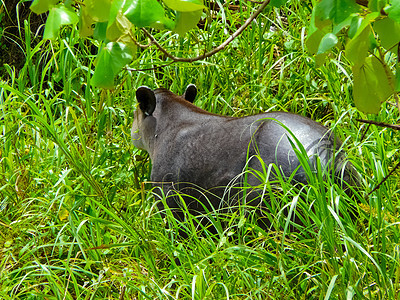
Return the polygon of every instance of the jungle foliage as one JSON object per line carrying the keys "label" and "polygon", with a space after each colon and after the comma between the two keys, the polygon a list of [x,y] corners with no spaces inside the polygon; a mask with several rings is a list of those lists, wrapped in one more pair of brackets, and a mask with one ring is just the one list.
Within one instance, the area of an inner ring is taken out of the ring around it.
{"label": "jungle foliage", "polygon": [[[96,18],[88,19],[94,34],[82,35],[80,22],[83,1],[34,1],[37,12],[66,12],[53,29],[41,25],[37,15],[27,13],[30,2],[21,1],[11,8],[5,1],[0,9],[1,64],[0,87],[0,299],[398,299],[400,292],[400,176],[395,167],[399,160],[399,134],[394,129],[361,123],[357,119],[396,124],[399,120],[395,94],[382,103],[378,115],[367,115],[354,106],[353,92],[356,87],[356,65],[370,79],[372,74],[362,70],[373,67],[377,76],[382,76],[382,67],[388,79],[384,83],[396,85],[397,54],[376,27],[397,26],[396,17],[391,17],[398,1],[371,1],[364,5],[353,2],[349,15],[344,15],[349,1],[276,1],[266,6],[234,40],[211,56],[187,62],[177,59],[201,56],[220,46],[254,15],[261,5],[249,1],[196,3],[204,6],[198,24],[184,34],[175,32],[178,12],[168,1],[160,2],[166,20],[161,24],[141,27],[130,22],[133,47],[124,41],[107,38],[110,18],[98,11]],[[333,129],[343,142],[349,159],[361,175],[360,189],[349,195],[330,178],[310,173],[310,185],[294,187],[282,178],[262,185],[271,200],[272,227],[268,232],[256,225],[250,208],[243,207],[230,215],[211,210],[207,215],[217,230],[217,234],[205,228],[196,228],[196,217],[187,214],[185,222],[179,223],[168,213],[164,221],[156,207],[157,201],[166,201],[154,197],[149,183],[151,164],[146,153],[132,147],[130,133],[135,104],[135,90],[141,85],[165,87],[181,95],[189,83],[196,84],[200,92],[195,104],[211,112],[227,115],[240,116],[271,110],[289,111],[310,117]],[[106,75],[110,89],[98,88],[95,75],[100,66]],[[294,213],[302,220],[302,225],[293,226],[286,211]],[[114,63],[113,50],[126,59],[123,63]],[[189,236],[186,241],[176,237],[179,229],[185,230]],[[351,22],[337,31],[333,28],[341,21]],[[42,39],[46,31],[54,30],[52,39]],[[379,104],[388,93],[387,85],[379,96]],[[322,19],[316,19],[316,9],[323,11]],[[357,41],[362,42],[361,50],[354,49]],[[113,1],[112,5],[119,3],[134,3],[129,1]],[[102,1],[104,9],[108,7],[107,1]],[[355,210],[356,219],[348,212]]]}

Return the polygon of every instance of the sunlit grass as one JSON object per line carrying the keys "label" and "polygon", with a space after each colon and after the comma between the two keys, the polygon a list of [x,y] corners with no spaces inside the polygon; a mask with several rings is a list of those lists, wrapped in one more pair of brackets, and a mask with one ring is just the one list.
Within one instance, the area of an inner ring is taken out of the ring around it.
{"label": "sunlit grass", "polygon": [[[212,58],[191,64],[174,64],[150,71],[122,71],[114,91],[100,91],[91,87],[89,70],[93,69],[93,59],[89,43],[83,43],[74,31],[64,29],[61,42],[37,42],[33,33],[19,44],[26,50],[26,63],[22,71],[6,65],[0,81],[0,246],[0,299],[182,299],[348,299],[395,299],[400,291],[399,172],[395,173],[377,190],[369,194],[392,169],[399,159],[399,136],[393,130],[363,125],[355,120],[360,117],[391,123],[399,123],[396,107],[385,103],[379,116],[363,116],[352,105],[350,67],[342,55],[318,69],[303,44],[310,10],[295,1],[289,8],[278,10],[269,9],[233,44]],[[195,104],[211,112],[239,116],[271,110],[289,111],[305,115],[332,128],[343,141],[349,159],[361,175],[361,188],[351,198],[332,179],[311,174],[311,183],[306,186],[294,186],[280,178],[278,187],[271,182],[261,186],[270,199],[270,230],[260,227],[254,210],[244,205],[231,213],[212,211],[206,215],[216,230],[199,226],[196,217],[186,213],[185,222],[180,223],[166,210],[164,221],[156,203],[165,200],[153,195],[150,185],[150,164],[147,154],[134,148],[130,140],[130,128],[135,107],[134,90],[141,85],[166,87],[181,95],[189,82],[196,84],[200,92]],[[237,24],[240,18],[237,12],[227,10],[225,16],[212,23],[198,36],[192,35],[187,38],[203,40],[201,48],[191,48],[193,44],[172,34],[156,36],[176,55],[189,56],[197,54],[226,38],[224,23]],[[142,51],[130,67],[138,69],[165,63],[153,47]],[[287,216],[288,211],[301,219],[301,224],[293,225]],[[183,240],[178,237],[179,230],[185,230],[189,238]],[[355,208],[356,220],[350,213]]]}

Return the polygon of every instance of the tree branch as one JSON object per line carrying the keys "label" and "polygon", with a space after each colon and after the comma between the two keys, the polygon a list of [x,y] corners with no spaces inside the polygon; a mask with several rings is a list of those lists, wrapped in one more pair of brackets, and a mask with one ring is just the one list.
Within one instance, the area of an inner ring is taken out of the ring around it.
{"label": "tree branch", "polygon": [[391,170],[389,174],[382,179],[375,188],[368,193],[367,197],[371,195],[374,192],[379,189],[382,184],[387,181],[387,180],[400,166],[400,162],[398,162],[396,166]]}
{"label": "tree branch", "polygon": [[359,122],[361,122],[363,123],[376,125],[382,127],[390,128],[396,130],[400,130],[400,125],[389,124],[381,122],[369,121],[371,120],[355,119]]}
{"label": "tree branch", "polygon": [[[396,125],[379,122],[371,121],[370,120],[356,119],[359,122],[365,123],[370,125],[372,124],[378,126],[394,129],[396,130],[400,130],[400,125]],[[371,195],[374,191],[378,190],[383,183],[387,181],[390,176],[400,167],[400,161],[391,171],[388,175],[383,178],[375,187],[375,188],[368,193],[367,197]]]}
{"label": "tree branch", "polygon": [[368,7],[368,0],[356,0],[356,3],[362,6],[367,7]]}
{"label": "tree branch", "polygon": [[210,57],[216,53],[222,50],[246,29],[249,25],[265,8],[269,4],[270,0],[265,0],[260,6],[254,13],[254,14],[249,17],[242,26],[235,31],[232,35],[221,44],[217,47],[206,53],[192,58],[183,58],[174,56],[161,46],[157,41],[144,27],[140,29],[147,35],[151,42],[155,44],[158,49],[166,56],[176,62],[192,62],[204,59]]}

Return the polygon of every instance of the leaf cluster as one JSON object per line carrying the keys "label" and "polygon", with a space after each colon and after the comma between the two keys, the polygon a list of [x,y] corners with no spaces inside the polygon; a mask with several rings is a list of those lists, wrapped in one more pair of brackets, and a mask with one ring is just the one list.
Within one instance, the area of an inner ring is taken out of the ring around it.
{"label": "leaf cluster", "polygon": [[181,35],[197,25],[204,9],[203,0],[166,0],[161,3],[156,0],[132,0],[128,1],[94,0],[72,1],[44,0],[35,0],[31,6],[31,10],[38,14],[48,12],[43,39],[53,39],[57,38],[61,27],[65,25],[74,25],[78,24],[80,37],[92,36],[102,43],[97,57],[96,66],[92,82],[95,86],[112,89],[114,85],[114,78],[123,66],[131,62],[136,53],[136,49],[139,44],[135,36],[135,31],[139,28],[148,27],[171,30]]}
{"label": "leaf cluster", "polygon": [[390,96],[394,95],[398,104],[397,92],[400,88],[400,79],[389,66],[388,62],[398,56],[398,47],[400,40],[400,2],[395,0],[374,0],[366,2],[352,0],[323,0],[314,6],[310,23],[307,44],[309,51],[316,54],[316,61],[318,65],[323,64],[326,57],[333,47],[345,44],[345,55],[352,65],[353,76],[354,80],[353,95],[355,103],[358,109],[366,113],[378,113],[382,102],[386,101]]}

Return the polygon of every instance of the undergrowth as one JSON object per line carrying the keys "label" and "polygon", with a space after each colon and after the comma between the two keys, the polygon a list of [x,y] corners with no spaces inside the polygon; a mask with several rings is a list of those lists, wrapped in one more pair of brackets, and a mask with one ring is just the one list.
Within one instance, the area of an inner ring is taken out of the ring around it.
{"label": "undergrowth", "polygon": [[[20,28],[26,32],[23,40],[13,37],[23,51],[25,63],[21,69],[5,64],[0,84],[0,194],[0,299],[323,299],[397,299],[400,291],[399,173],[395,173],[378,188],[373,190],[390,172],[399,159],[399,134],[391,129],[363,125],[355,120],[360,117],[388,123],[399,123],[398,111],[388,102],[377,116],[364,116],[354,108],[352,100],[352,81],[349,64],[339,51],[336,59],[318,69],[305,48],[306,28],[311,11],[299,1],[293,1],[287,7],[280,10],[270,8],[226,49],[209,59],[191,64],[174,63],[166,66],[155,48],[142,49],[130,67],[137,70],[159,65],[163,67],[145,71],[122,71],[113,90],[97,90],[89,84],[94,62],[92,44],[80,40],[76,31],[64,28],[58,42],[41,41],[30,29],[29,20]],[[251,209],[245,207],[228,214],[210,211],[207,216],[217,231],[197,227],[195,217],[187,213],[185,223],[181,224],[167,211],[165,220],[155,206],[160,198],[155,197],[150,187],[150,164],[147,154],[131,146],[130,129],[136,104],[134,93],[138,86],[166,87],[181,95],[189,83],[196,84],[200,92],[195,104],[211,112],[227,115],[240,116],[272,110],[290,111],[310,117],[333,129],[343,142],[349,158],[361,176],[361,187],[351,198],[332,180],[313,174],[310,185],[296,187],[278,178],[278,188],[270,181],[261,187],[271,200],[270,230],[258,226]],[[233,26],[241,21],[238,12],[227,10],[196,37],[192,32],[185,39],[171,34],[155,35],[175,55],[188,56],[203,51],[190,42],[193,38],[216,44],[224,40],[226,24]],[[292,225],[286,213],[295,214],[302,220],[301,225]],[[188,238],[184,240],[177,237],[178,230],[186,230]]]}

